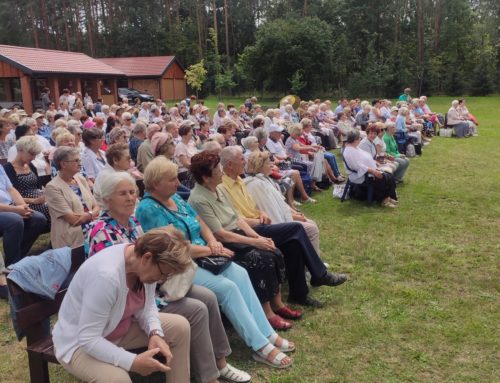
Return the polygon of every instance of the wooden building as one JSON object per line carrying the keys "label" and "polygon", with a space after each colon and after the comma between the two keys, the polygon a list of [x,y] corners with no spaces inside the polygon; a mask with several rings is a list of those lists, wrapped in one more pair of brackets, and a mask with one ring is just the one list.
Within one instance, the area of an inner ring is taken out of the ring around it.
{"label": "wooden building", "polygon": [[12,46],[0,45],[0,105],[5,106],[9,104],[21,104],[27,113],[32,113],[35,107],[40,106],[40,93],[46,87],[51,90],[50,98],[57,104],[62,90],[67,88],[72,92],[81,92],[83,96],[87,93],[95,100],[101,97],[106,104],[116,103],[117,93],[117,78],[125,76],[123,72],[100,61],[92,58],[82,53]]}
{"label": "wooden building", "polygon": [[126,77],[120,78],[118,81],[119,87],[127,87],[132,88],[152,94],[155,98],[159,98],[163,100],[178,100],[186,98],[186,88],[185,71],[178,61],[174,56],[155,56],[151,57],[134,57],[112,58],[99,58],[100,61],[124,73]]}

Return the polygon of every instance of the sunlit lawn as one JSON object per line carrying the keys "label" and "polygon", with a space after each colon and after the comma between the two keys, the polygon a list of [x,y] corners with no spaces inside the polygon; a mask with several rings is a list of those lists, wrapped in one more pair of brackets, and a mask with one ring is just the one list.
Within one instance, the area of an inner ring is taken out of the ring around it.
{"label": "sunlit lawn", "polygon": [[[405,185],[399,188],[400,208],[393,210],[366,206],[361,202],[349,201],[342,204],[331,196],[331,190],[316,196],[320,203],[302,209],[321,226],[323,256],[333,270],[347,272],[351,280],[342,287],[313,289],[313,296],[328,303],[324,309],[307,311],[304,317],[286,336],[298,343],[294,366],[286,371],[275,371],[252,362],[249,351],[230,330],[233,355],[229,359],[231,363],[250,372],[257,382],[498,382],[500,353],[499,310],[500,198],[500,97],[468,98],[469,109],[480,119],[479,137],[462,140],[436,137],[421,158],[413,159]],[[16,341],[11,326],[6,302],[0,302],[0,382],[28,382],[27,360],[23,344]],[[451,101],[449,97],[430,98],[430,105],[435,111],[446,112]],[[52,382],[70,382],[74,381],[57,365],[51,371]],[[218,100],[208,100],[212,108]],[[237,105],[244,100],[234,100]]]}

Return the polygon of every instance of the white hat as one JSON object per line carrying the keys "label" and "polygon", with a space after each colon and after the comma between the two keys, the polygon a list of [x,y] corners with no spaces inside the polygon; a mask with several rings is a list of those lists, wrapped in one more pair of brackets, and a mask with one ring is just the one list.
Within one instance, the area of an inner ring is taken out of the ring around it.
{"label": "white hat", "polygon": [[41,117],[44,117],[44,115],[40,113],[37,112],[33,114],[32,117],[32,118],[36,120],[37,119]]}
{"label": "white hat", "polygon": [[283,128],[276,124],[270,124],[269,129],[268,127],[268,131],[269,133],[276,132],[282,132],[283,130]]}

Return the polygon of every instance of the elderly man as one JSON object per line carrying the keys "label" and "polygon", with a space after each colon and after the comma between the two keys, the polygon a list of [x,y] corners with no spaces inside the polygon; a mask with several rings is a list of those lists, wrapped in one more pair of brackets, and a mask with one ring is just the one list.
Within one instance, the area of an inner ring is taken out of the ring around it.
{"label": "elderly man", "polygon": [[[343,274],[336,274],[329,272],[311,243],[303,226],[297,222],[272,224],[266,213],[258,210],[240,176],[244,172],[245,160],[241,148],[237,146],[231,146],[223,149],[221,153],[221,162],[224,173],[222,181],[218,188],[231,202],[234,208],[259,235],[271,238],[285,256],[285,262],[288,270],[304,270],[305,265],[311,274],[311,286],[337,286],[347,281],[347,276]],[[293,275],[288,275],[288,279],[293,282],[289,287],[289,302],[314,307],[322,307],[321,303],[308,295],[308,289],[304,271]]]}

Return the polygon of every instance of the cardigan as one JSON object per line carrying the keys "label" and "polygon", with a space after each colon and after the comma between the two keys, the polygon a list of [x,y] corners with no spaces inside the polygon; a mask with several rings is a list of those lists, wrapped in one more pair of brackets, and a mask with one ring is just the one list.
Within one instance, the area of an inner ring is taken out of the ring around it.
{"label": "cardigan", "polygon": [[[90,356],[100,361],[117,366],[129,371],[137,355],[124,349],[105,339],[117,326],[124,314],[127,296],[129,290],[127,286],[124,254],[129,244],[119,244],[104,249],[84,262],[73,278],[61,305],[52,335],[55,351],[55,355],[58,360],[69,364],[75,351],[80,348]],[[160,336],[164,336],[154,298],[156,283],[144,284],[145,292],[145,307],[133,316],[147,336],[152,330],[158,330]]]}
{"label": "cardigan", "polygon": [[[5,172],[9,178],[13,186],[16,190],[19,190],[19,182],[16,171],[15,170],[12,164],[13,163],[8,162],[7,163],[3,165]],[[42,190],[42,186],[38,177],[38,172],[35,166],[30,162],[29,165],[30,170],[37,176],[38,182],[38,188]]]}
{"label": "cardigan", "polygon": [[[46,200],[51,218],[51,230],[50,234],[52,246],[55,248],[67,246],[74,248],[84,245],[84,238],[81,226],[72,226],[64,219],[64,215],[73,213],[80,215],[84,213],[83,206],[80,199],[65,181],[58,175],[47,184],[45,191]],[[91,192],[87,182],[80,174],[75,174],[73,177],[77,183],[81,191],[83,199],[90,211],[97,203]]]}

